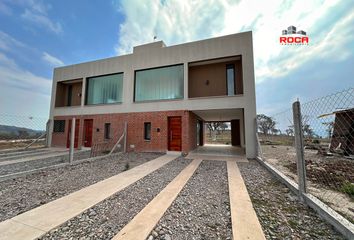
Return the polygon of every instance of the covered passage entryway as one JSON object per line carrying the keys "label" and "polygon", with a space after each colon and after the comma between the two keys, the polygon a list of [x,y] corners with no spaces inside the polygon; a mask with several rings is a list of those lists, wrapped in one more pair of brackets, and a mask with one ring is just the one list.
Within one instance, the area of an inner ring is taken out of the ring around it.
{"label": "covered passage entryway", "polygon": [[[244,110],[242,109],[215,109],[211,110],[200,110],[192,111],[203,121],[198,121],[197,130],[197,136],[203,135],[203,137],[197,137],[198,141],[198,145],[196,149],[194,149],[192,153],[218,155],[244,155],[245,151]],[[202,129],[199,124],[204,124]]]}

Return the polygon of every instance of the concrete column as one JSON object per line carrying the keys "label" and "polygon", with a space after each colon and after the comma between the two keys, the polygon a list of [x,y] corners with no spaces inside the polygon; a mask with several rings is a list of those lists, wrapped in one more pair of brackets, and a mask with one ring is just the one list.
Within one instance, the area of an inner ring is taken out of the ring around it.
{"label": "concrete column", "polygon": [[306,191],[306,168],[304,156],[303,135],[301,119],[302,119],[301,114],[300,103],[301,102],[297,101],[293,103],[293,115],[295,142],[296,146],[297,164],[298,181],[299,189],[299,199],[300,201],[304,201],[302,194],[307,192]]}
{"label": "concrete column", "polygon": [[82,83],[81,98],[81,107],[84,107],[85,103],[86,93],[86,89],[87,81],[86,77],[84,77]]}
{"label": "concrete column", "polygon": [[255,107],[254,109],[253,107],[249,109],[245,108],[244,111],[244,119],[245,133],[246,153],[246,157],[249,158],[255,158],[256,156],[256,133],[254,123],[256,116]]}

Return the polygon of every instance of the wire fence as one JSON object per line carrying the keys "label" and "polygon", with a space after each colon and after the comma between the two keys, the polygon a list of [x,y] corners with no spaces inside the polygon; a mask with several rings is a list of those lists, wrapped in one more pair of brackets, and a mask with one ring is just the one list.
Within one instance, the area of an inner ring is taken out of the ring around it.
{"label": "wire fence", "polygon": [[23,116],[2,114],[0,116],[0,149],[14,148],[23,147],[27,145],[37,138],[41,137],[34,146],[43,145],[45,144],[45,138],[44,134],[46,130],[46,127],[48,119],[43,117],[29,116]]}
{"label": "wire fence", "polygon": [[[305,191],[315,196],[353,223],[354,221],[354,87],[344,91],[333,94],[305,103],[301,104],[301,126],[303,138],[303,151],[305,167],[306,185]],[[295,142],[294,121],[292,108],[270,117],[263,115],[258,115],[257,120],[258,136],[260,145],[259,154],[263,160],[270,164],[297,183],[299,183],[299,172],[298,159]]]}
{"label": "wire fence", "polygon": [[123,122],[113,122],[111,127],[115,130],[108,134],[110,136],[105,136],[104,139],[99,139],[96,141],[92,143],[91,150],[91,157],[95,157],[105,155],[111,153],[123,152],[124,150],[125,138],[126,136],[124,135],[125,129],[125,123]]}

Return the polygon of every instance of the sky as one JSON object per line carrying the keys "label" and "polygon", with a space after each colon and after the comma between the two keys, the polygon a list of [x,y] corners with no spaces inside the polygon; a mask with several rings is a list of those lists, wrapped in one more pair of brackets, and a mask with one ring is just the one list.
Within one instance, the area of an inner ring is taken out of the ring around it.
{"label": "sky", "polygon": [[[354,0],[269,0],[265,1],[245,0],[234,1],[230,0],[120,0],[60,0],[0,0],[0,117],[5,114],[48,118],[53,68],[67,65],[131,53],[133,46],[152,42],[154,37],[165,42],[167,46],[214,37],[246,31],[253,31],[253,38],[256,90],[257,112],[272,115],[291,107],[291,103],[298,98],[303,102],[346,89],[354,86]],[[309,45],[284,46],[279,44],[281,31],[291,25],[308,32]]]}

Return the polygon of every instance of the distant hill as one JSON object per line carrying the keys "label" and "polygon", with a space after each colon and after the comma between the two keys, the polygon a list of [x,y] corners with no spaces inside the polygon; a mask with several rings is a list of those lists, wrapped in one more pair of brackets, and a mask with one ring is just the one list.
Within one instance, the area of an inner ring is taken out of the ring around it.
{"label": "distant hill", "polygon": [[27,128],[12,126],[4,125],[0,125],[0,139],[4,139],[21,138],[31,138],[36,137],[43,133],[45,131],[40,130],[36,130]]}

